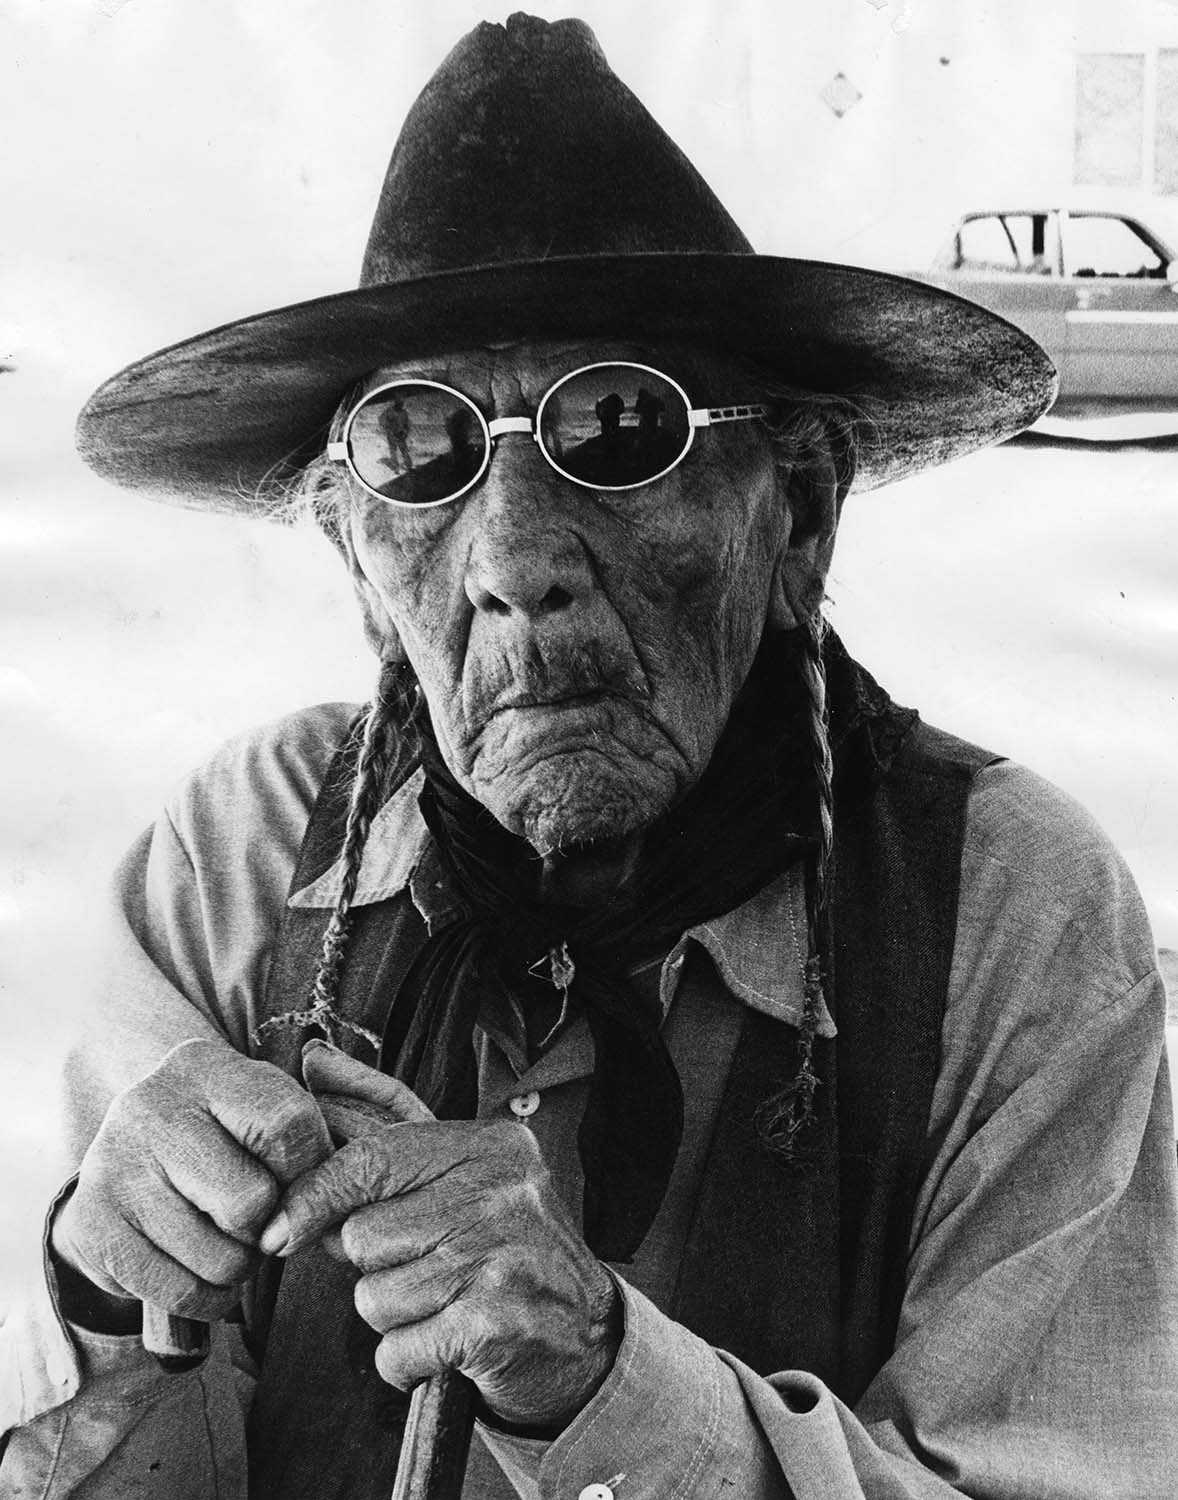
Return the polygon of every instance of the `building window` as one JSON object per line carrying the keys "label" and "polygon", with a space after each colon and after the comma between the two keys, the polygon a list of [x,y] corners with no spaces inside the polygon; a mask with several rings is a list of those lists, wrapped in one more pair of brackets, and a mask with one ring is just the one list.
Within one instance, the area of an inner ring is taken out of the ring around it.
{"label": "building window", "polygon": [[1178,49],[1159,49],[1157,57],[1157,73],[1154,172],[1154,187],[1158,192],[1178,193]]}
{"label": "building window", "polygon": [[1078,55],[1076,81],[1075,180],[1079,184],[1137,186],[1142,182],[1144,166],[1144,105],[1145,59],[1144,54],[1094,53]]}

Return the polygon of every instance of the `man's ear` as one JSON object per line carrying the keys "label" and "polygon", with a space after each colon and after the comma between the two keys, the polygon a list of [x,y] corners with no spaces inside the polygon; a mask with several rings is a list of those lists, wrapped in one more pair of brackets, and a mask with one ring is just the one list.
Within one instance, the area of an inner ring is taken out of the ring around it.
{"label": "man's ear", "polygon": [[853,449],[828,441],[803,464],[794,465],[785,483],[788,512],[786,535],[776,564],[768,616],[769,629],[789,630],[816,614],[822,603],[842,506],[854,476]]}
{"label": "man's ear", "polygon": [[345,559],[360,608],[366,642],[375,654],[383,661],[403,660],[405,653],[398,633],[378,593],[367,576],[357,555],[352,536],[350,520],[345,517],[338,526],[338,546]]}

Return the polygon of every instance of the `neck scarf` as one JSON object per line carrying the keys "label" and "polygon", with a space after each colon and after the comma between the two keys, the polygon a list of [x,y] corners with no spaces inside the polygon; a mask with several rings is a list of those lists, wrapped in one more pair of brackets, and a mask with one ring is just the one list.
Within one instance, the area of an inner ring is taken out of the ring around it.
{"label": "neck scarf", "polygon": [[453,919],[433,931],[395,996],[382,1049],[382,1064],[406,1080],[440,1118],[473,1118],[478,1100],[473,1031],[484,1001],[508,988],[526,1004],[536,985],[556,984],[585,1015],[595,1047],[595,1064],[577,1143],[584,1173],[583,1233],[599,1258],[623,1263],[633,1259],[665,1195],[683,1130],[681,1085],[661,1033],[658,1000],[642,994],[628,976],[640,962],[664,954],[688,928],[740,906],[807,849],[812,795],[788,637],[767,637],[702,778],[645,833],[637,872],[599,906],[581,908],[541,902],[537,895],[539,860],[527,842],[510,833],[459,786],[445,767],[428,724],[422,725],[421,757],[426,777],[420,807],[463,907]]}

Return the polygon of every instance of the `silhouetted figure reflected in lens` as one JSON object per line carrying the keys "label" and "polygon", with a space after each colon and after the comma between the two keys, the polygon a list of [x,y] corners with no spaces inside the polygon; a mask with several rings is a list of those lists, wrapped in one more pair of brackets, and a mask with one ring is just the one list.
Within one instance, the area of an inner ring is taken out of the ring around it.
{"label": "silhouetted figure reflected in lens", "polygon": [[402,400],[398,395],[385,405],[381,412],[381,421],[390,449],[390,456],[385,462],[398,473],[413,469],[413,462],[408,445],[408,438],[411,426],[411,420]]}
{"label": "silhouetted figure reflected in lens", "polygon": [[[439,423],[437,414],[421,428],[428,434],[428,447],[442,451],[380,487],[380,494],[401,503],[422,505],[443,501],[464,489],[478,473],[485,451],[474,413],[465,407],[456,407]],[[419,450],[427,445],[422,439],[418,444]]]}
{"label": "silhouetted figure reflected in lens", "polygon": [[640,447],[645,448],[652,446],[658,439],[662,414],[665,409],[665,402],[653,394],[650,390],[643,386],[638,389],[634,405],[634,409],[638,418],[638,439]]}
{"label": "silhouetted figure reflected in lens", "polygon": [[595,407],[596,414],[601,427],[601,436],[606,454],[615,451],[620,441],[620,421],[626,406],[621,396],[614,391],[606,396],[598,400]]}
{"label": "silhouetted figure reflected in lens", "polygon": [[475,425],[473,413],[467,407],[458,407],[445,419],[445,429],[450,444],[452,461],[456,472],[465,474],[467,479],[477,470],[480,453],[473,439]]}
{"label": "silhouetted figure reflected in lens", "polygon": [[621,421],[626,408],[625,400],[615,390],[597,400],[594,409],[601,432],[563,455],[562,466],[583,482],[608,486],[623,482],[618,476],[625,467],[624,445],[626,436],[621,429]]}

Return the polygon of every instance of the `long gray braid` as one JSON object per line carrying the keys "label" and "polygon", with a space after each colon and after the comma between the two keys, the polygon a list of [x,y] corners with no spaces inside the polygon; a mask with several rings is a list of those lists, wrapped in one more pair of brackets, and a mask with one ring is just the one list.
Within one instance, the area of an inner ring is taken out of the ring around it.
{"label": "long gray braid", "polygon": [[805,696],[807,731],[818,824],[817,841],[807,874],[806,909],[806,956],[803,968],[803,1004],[798,1043],[798,1067],[792,1080],[757,1108],[754,1124],[762,1143],[786,1162],[802,1156],[804,1128],[814,1115],[814,1096],[820,1080],[814,1068],[813,1050],[823,1006],[824,990],[820,936],[827,905],[827,887],[833,844],[833,759],[829,741],[826,675],[821,645],[828,626],[818,610],[798,627],[802,631],[799,673]]}
{"label": "long gray braid", "polygon": [[337,1005],[342,966],[350,932],[351,912],[368,833],[381,806],[393,761],[404,748],[413,713],[414,688],[410,672],[401,661],[382,661],[376,692],[364,716],[354,730],[360,742],[340,858],[343,866],[339,891],[324,937],[308,1007],[268,1018],[254,1033],[256,1041],[269,1030],[287,1027],[318,1026],[331,1046],[339,1046],[345,1030],[359,1036],[379,1052],[381,1037],[340,1014]]}

